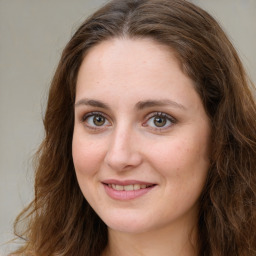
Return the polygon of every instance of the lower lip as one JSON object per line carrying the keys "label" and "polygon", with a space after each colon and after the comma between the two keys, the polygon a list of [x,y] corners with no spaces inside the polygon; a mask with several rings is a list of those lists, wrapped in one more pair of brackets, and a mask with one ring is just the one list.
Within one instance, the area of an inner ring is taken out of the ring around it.
{"label": "lower lip", "polygon": [[155,187],[155,185],[153,186],[141,189],[128,191],[123,190],[119,191],[120,190],[115,190],[111,187],[105,184],[103,184],[106,192],[108,196],[112,198],[113,199],[117,200],[121,200],[125,201],[126,200],[130,200],[138,198],[144,195],[150,191]]}

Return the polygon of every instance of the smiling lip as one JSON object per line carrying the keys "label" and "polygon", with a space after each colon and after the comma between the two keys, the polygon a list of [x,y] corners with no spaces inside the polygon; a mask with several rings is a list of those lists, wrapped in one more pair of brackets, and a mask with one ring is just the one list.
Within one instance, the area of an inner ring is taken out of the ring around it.
{"label": "smiling lip", "polygon": [[137,198],[145,194],[155,187],[157,185],[156,184],[135,180],[124,180],[126,181],[115,180],[111,179],[113,180],[104,180],[102,183],[107,194],[107,195],[113,199],[120,200],[129,200]]}

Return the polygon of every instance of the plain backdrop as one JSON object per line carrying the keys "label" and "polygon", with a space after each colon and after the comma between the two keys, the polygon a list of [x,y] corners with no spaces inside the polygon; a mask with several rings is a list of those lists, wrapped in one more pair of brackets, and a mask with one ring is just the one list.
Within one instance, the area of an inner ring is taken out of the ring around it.
{"label": "plain backdrop", "polygon": [[[94,11],[106,1],[100,0],[73,0],[0,0],[0,255],[7,255],[7,251],[14,248],[14,244],[2,244],[13,237],[12,225],[16,216],[29,202],[33,197],[33,178],[32,157],[38,147],[43,136],[43,129],[42,120],[47,99],[47,92],[53,74],[64,46],[86,16]],[[256,81],[256,0],[190,0],[210,12],[220,23],[229,36],[238,51],[247,71],[254,82]]]}

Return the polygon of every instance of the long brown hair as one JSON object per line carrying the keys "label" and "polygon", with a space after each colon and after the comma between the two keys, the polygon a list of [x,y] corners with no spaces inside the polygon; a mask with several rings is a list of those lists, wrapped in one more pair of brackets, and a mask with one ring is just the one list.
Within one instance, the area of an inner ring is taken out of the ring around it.
{"label": "long brown hair", "polygon": [[21,222],[27,220],[26,230],[18,235],[24,237],[25,245],[17,251],[17,254],[34,255],[81,255],[96,256],[101,254],[108,242],[107,227],[95,213],[82,195],[77,182],[74,169],[71,150],[74,116],[74,105],[77,74],[82,61],[87,52],[94,46],[105,40],[115,37],[142,38],[151,38],[157,42],[168,46],[175,51],[180,61],[182,69],[195,83],[195,88],[200,96],[212,124],[212,138],[211,165],[203,193],[200,198],[200,206],[198,220],[199,239],[198,244],[200,255],[211,256],[249,256],[256,255],[256,106],[252,91],[253,87],[246,75],[240,60],[234,48],[216,21],[207,13],[198,7],[184,0],[115,0],[108,3],[85,21],[73,36],[65,48],[62,55],[51,85],[46,113],[44,118],[45,136],[36,158],[35,199],[18,217],[15,224],[17,230]]}

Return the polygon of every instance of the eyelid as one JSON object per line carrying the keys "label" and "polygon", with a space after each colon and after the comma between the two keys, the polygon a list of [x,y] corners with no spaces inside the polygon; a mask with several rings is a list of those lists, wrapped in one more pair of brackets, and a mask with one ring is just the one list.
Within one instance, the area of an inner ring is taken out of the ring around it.
{"label": "eyelid", "polygon": [[85,114],[83,114],[81,118],[81,122],[85,122],[85,120],[89,117],[96,115],[100,115],[107,119],[109,121],[110,118],[105,114],[99,111],[93,111],[89,112]]}
{"label": "eyelid", "polygon": [[174,122],[176,122],[176,119],[172,116],[164,112],[158,111],[154,111],[156,112],[153,112],[147,115],[146,119],[149,119],[155,116],[165,117],[171,121]]}

